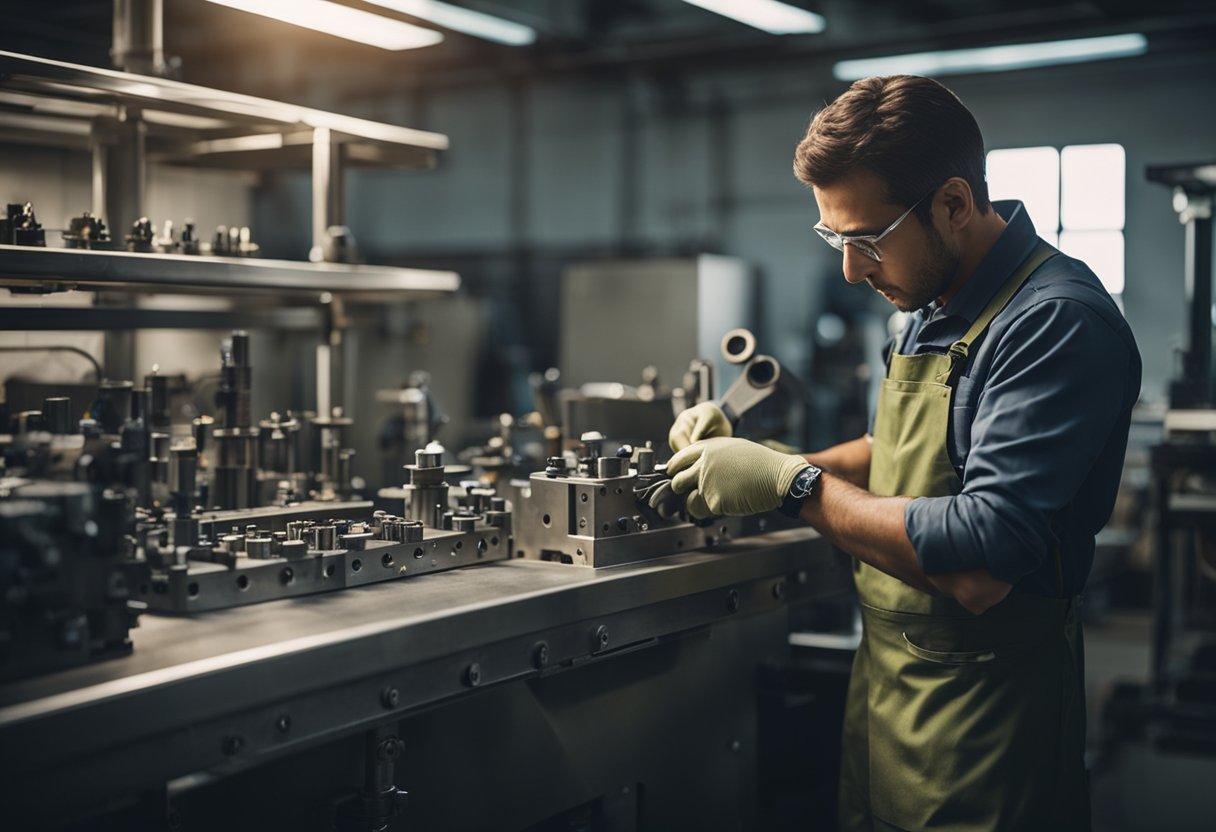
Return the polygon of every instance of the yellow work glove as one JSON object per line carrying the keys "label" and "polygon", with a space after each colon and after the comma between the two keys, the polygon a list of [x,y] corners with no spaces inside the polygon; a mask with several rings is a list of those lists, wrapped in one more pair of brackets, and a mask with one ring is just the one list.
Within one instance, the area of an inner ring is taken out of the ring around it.
{"label": "yellow work glove", "polygon": [[667,473],[672,476],[672,490],[677,494],[686,495],[685,507],[688,514],[698,519],[714,516],[745,516],[772,510],[781,506],[797,474],[809,465],[803,457],[779,452],[745,439],[721,437],[700,441],[675,454],[667,464]]}
{"label": "yellow work glove", "polygon": [[669,444],[672,451],[678,452],[698,441],[714,437],[729,437],[734,434],[729,420],[719,406],[711,402],[703,402],[681,412],[677,417],[669,433]]}
{"label": "yellow work glove", "polygon": [[648,500],[648,504],[662,519],[671,519],[684,507],[684,499],[672,490],[671,480],[669,479],[661,482],[651,493]]}

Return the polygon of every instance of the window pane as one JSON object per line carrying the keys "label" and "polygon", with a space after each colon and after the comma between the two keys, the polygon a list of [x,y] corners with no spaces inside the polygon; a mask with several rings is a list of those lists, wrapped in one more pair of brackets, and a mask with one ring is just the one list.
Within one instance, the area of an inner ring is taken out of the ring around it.
{"label": "window pane", "polygon": [[1053,235],[1059,227],[1059,152],[1053,147],[1031,147],[993,150],[987,154],[987,176],[990,200],[1017,199],[1022,201],[1036,229],[1043,236]]}
{"label": "window pane", "polygon": [[1125,155],[1123,147],[1117,144],[1066,146],[1061,155],[1062,191],[1062,227],[1071,230],[1122,230],[1125,219]]}
{"label": "window pane", "polygon": [[1122,232],[1114,231],[1064,231],[1060,236],[1060,250],[1087,263],[1112,295],[1122,294],[1124,287],[1124,240]]}

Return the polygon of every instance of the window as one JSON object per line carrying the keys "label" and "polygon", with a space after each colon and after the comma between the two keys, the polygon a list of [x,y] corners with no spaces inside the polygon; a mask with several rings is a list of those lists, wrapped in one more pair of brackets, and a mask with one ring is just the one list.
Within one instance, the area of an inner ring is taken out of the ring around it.
{"label": "window", "polygon": [[1052,147],[1035,147],[993,150],[986,156],[990,199],[1021,199],[1040,236],[1064,252],[1087,262],[1112,295],[1119,296],[1124,287],[1125,155],[1123,147],[1117,144],[1068,145],[1060,150]]}

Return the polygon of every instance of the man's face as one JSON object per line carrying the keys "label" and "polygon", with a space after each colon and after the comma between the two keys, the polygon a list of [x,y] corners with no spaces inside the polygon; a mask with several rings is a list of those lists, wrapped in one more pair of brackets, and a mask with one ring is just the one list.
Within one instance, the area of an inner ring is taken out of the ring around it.
{"label": "man's face", "polygon": [[[881,262],[871,259],[853,245],[846,244],[842,253],[844,277],[850,284],[866,283],[903,312],[918,309],[944,294],[953,281],[960,263],[960,253],[934,227],[925,225],[915,215],[910,215],[877,244],[882,256]],[[829,186],[814,187],[814,194],[820,211],[820,221],[826,227],[842,235],[880,235],[909,207],[890,204],[884,201],[885,187],[880,177],[863,169]]]}

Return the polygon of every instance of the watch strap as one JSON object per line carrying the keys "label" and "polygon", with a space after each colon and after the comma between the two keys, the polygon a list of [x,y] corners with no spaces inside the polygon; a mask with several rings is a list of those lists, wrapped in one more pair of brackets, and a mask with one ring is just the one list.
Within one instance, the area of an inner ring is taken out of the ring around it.
{"label": "watch strap", "polygon": [[795,477],[779,509],[781,513],[792,518],[797,518],[800,514],[802,505],[807,497],[811,494],[822,471],[819,467],[808,463]]}

